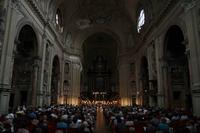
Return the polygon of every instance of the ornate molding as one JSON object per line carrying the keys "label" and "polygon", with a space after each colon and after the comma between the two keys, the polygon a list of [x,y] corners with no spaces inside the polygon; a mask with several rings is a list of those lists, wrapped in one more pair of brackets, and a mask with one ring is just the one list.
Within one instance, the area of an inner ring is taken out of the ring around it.
{"label": "ornate molding", "polygon": [[153,18],[148,24],[148,26],[146,23],[147,27],[146,25],[139,36],[138,34],[138,40],[137,38],[138,43],[135,48],[134,52],[138,51],[142,46],[144,46],[143,44],[146,42],[148,37],[152,32],[156,26],[161,24],[161,22],[165,19],[167,15],[171,10],[180,0],[166,0],[164,4],[161,5],[164,5],[159,12],[156,18]]}
{"label": "ornate molding", "polygon": [[48,29],[50,33],[52,33],[54,37],[56,42],[57,42],[59,47],[64,51],[64,48],[62,44],[62,40],[61,42],[62,38],[61,40],[59,36],[58,38],[58,31],[57,33],[55,29],[52,25],[54,24],[51,23],[49,18],[45,18],[45,16],[41,11],[39,8],[37,3],[36,2],[36,1],[31,0],[27,0],[25,1],[30,8],[31,8],[33,13],[39,18],[41,22],[44,26],[46,29],[46,30]]}
{"label": "ornate molding", "polygon": [[6,13],[6,9],[2,6],[4,5],[4,1],[1,1],[0,4],[0,65],[1,63],[1,57],[2,49],[4,38],[5,29],[6,25],[5,27],[6,23],[5,25]]}
{"label": "ornate molding", "polygon": [[200,89],[196,90],[192,90],[192,93],[195,94],[200,94]]}
{"label": "ornate molding", "polygon": [[183,4],[181,5],[184,9],[186,13],[188,11],[197,5],[197,0],[184,0]]}
{"label": "ornate molding", "polygon": [[18,0],[11,0],[11,8],[15,9],[23,14],[23,12],[21,10],[20,3],[19,5],[20,1]]}
{"label": "ornate molding", "polygon": [[194,83],[192,83],[192,92],[195,93],[199,92],[200,94],[200,83],[198,82]]}
{"label": "ornate molding", "polygon": [[45,17],[41,11],[40,10],[37,4],[35,2],[37,1],[29,0],[24,1],[32,8],[33,13],[37,14],[36,15],[36,17],[37,15],[43,25],[50,30],[50,33],[51,31],[54,35],[55,37],[56,35],[55,30],[52,28],[51,23],[50,23],[48,18],[45,18]]}
{"label": "ornate molding", "polygon": [[110,22],[114,15],[116,15],[120,13],[120,10],[119,11],[118,7],[120,8],[120,6],[118,2],[114,0],[108,0],[104,1],[100,0],[84,0],[80,2],[80,8],[82,12],[82,17],[87,17],[94,22],[98,24],[104,24]]}
{"label": "ornate molding", "polygon": [[[119,20],[119,18],[121,19],[126,17],[126,15],[128,15],[123,13],[124,9],[123,4],[119,3],[122,1],[110,0],[103,1],[101,0],[83,0],[79,2],[79,7],[76,13],[77,17],[76,24],[77,24],[79,29],[83,29],[97,25],[109,25],[113,22],[115,22]],[[124,19],[123,23],[126,22]]]}
{"label": "ornate molding", "polygon": [[47,21],[40,10],[39,9],[36,3],[34,2],[36,1],[31,0],[27,0],[28,5],[30,5],[30,6],[33,10],[35,14],[39,17],[43,24],[46,24]]}
{"label": "ornate molding", "polygon": [[12,92],[11,91],[12,88],[10,84],[0,84],[0,91],[8,92]]}

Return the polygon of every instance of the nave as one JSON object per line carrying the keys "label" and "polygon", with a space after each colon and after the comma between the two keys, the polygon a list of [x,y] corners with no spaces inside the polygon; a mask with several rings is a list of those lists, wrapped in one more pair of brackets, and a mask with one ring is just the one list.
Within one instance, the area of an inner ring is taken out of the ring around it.
{"label": "nave", "polygon": [[111,131],[108,126],[105,120],[104,113],[103,112],[103,108],[102,107],[98,107],[97,110],[96,122],[95,129],[95,133],[110,133]]}
{"label": "nave", "polygon": [[35,133],[46,132],[50,133],[69,132],[102,132],[125,133],[133,132],[140,133],[152,133],[161,131],[179,133],[181,129],[188,132],[197,133],[199,129],[200,105],[200,12],[200,0],[0,0],[0,110],[1,132]]}

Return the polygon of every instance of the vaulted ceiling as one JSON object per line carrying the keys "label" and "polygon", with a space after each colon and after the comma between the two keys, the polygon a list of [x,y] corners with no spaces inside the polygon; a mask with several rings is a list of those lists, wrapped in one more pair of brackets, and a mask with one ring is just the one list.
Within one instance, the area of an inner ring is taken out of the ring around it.
{"label": "vaulted ceiling", "polygon": [[[117,34],[121,34],[125,33],[128,34],[132,31],[133,32],[137,32],[137,21],[140,9],[143,8],[145,9],[145,18],[150,22],[152,22],[152,19],[163,15],[162,12],[166,7],[172,0],[34,0],[38,3],[49,21],[53,23],[55,20],[55,13],[58,8],[62,11],[63,21],[64,33],[67,34],[67,32],[74,32],[79,33],[81,29],[82,31],[86,29],[91,28],[100,28],[98,29],[106,28]],[[122,35],[117,35],[120,36]]]}
{"label": "vaulted ceiling", "polygon": [[[146,5],[146,12],[151,13],[146,15],[152,19],[153,17],[152,7],[153,3],[157,2],[158,4],[163,2],[163,0],[148,0],[40,0],[42,1],[36,0],[42,6],[40,6],[46,16],[51,23],[55,24],[55,18],[56,10],[59,9],[62,14],[62,26],[64,30],[62,36],[66,39],[70,45],[72,44],[74,48],[79,49],[81,48],[83,43],[87,38],[93,34],[100,32],[104,32],[108,34],[112,34],[112,37],[119,39],[115,41],[118,41],[124,48],[130,45],[128,41],[130,37],[134,37],[134,35],[137,31],[137,27],[138,9],[140,9],[140,5],[142,8]],[[68,34],[70,37],[70,43],[69,42],[69,38],[67,38]]]}
{"label": "vaulted ceiling", "polygon": [[50,8],[54,10],[58,7],[62,9],[65,15],[64,14],[65,19],[70,20],[74,17],[77,17],[77,15],[83,19],[86,19],[86,17],[90,17],[98,19],[98,17],[110,17],[109,15],[116,16],[121,14],[119,13],[123,13],[120,15],[128,15],[133,18],[134,18],[135,11],[137,7],[138,0],[46,0]]}
{"label": "vaulted ceiling", "polygon": [[126,22],[135,22],[135,14],[137,6],[138,0],[44,0],[42,1],[47,1],[42,3],[47,3],[48,7],[49,12],[51,12],[51,16],[49,17],[53,18],[54,15],[57,8],[61,9],[61,10],[63,14],[63,24],[66,30],[67,28],[76,26],[80,29],[82,29],[90,27],[96,25],[104,25],[119,21],[118,18]]}
{"label": "vaulted ceiling", "polygon": [[116,60],[117,54],[117,44],[114,39],[110,36],[104,33],[95,33],[95,34],[87,38],[84,43],[83,46],[84,62],[85,60],[84,65],[87,67],[89,67],[93,62],[96,57],[104,57],[108,63],[108,67],[111,68],[115,68],[117,59]]}

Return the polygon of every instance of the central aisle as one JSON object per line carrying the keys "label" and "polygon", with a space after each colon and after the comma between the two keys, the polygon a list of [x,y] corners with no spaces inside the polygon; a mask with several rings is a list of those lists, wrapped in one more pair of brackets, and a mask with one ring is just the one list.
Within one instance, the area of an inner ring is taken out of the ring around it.
{"label": "central aisle", "polygon": [[111,133],[111,131],[109,131],[109,130],[106,126],[105,117],[104,119],[103,110],[102,108],[97,108],[97,116],[95,129],[95,133]]}

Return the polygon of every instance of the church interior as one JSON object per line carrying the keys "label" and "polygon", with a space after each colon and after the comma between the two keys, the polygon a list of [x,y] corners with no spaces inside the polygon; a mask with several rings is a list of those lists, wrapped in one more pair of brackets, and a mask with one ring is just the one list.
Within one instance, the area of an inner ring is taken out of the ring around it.
{"label": "church interior", "polygon": [[46,106],[61,105],[79,106],[86,105],[113,105],[124,107],[133,107],[138,106],[151,107],[174,110],[177,109],[190,111],[193,116],[200,117],[200,13],[200,0],[0,0],[0,114],[7,114],[14,111],[19,107],[31,107],[33,108]]}

